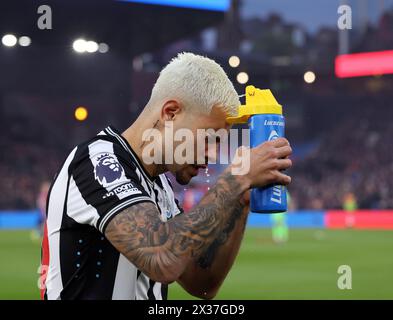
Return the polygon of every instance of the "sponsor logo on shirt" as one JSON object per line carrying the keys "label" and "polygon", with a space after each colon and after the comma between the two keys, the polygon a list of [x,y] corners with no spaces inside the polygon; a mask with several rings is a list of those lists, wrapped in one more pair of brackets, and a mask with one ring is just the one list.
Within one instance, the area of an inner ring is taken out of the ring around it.
{"label": "sponsor logo on shirt", "polygon": [[118,196],[119,195],[127,196],[137,194],[141,194],[142,192],[131,183],[130,182],[121,185],[115,188],[103,196],[103,199],[116,195]]}

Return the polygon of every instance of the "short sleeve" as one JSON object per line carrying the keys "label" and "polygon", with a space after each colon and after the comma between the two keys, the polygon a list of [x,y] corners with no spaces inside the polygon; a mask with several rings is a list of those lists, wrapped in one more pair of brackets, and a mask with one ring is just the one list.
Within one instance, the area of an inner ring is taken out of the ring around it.
{"label": "short sleeve", "polygon": [[104,139],[99,139],[89,143],[85,144],[78,147],[74,160],[70,168],[67,207],[67,215],[79,223],[92,225],[103,233],[110,220],[123,210],[138,203],[145,202],[154,202],[144,188],[140,179],[136,173],[135,165],[126,151],[112,142]]}

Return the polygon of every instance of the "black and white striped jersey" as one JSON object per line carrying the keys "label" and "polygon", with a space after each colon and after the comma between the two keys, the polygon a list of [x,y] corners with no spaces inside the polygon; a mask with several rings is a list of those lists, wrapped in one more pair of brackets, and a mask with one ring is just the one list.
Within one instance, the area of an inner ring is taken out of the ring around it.
{"label": "black and white striped jersey", "polygon": [[105,230],[110,220],[127,207],[143,202],[151,202],[156,205],[161,215],[161,219],[165,221],[183,212],[175,198],[171,184],[164,174],[153,178],[146,171],[126,140],[114,128],[109,126],[92,139],[79,145],[70,153],[52,184],[47,203],[47,218],[42,251],[42,270],[46,270],[45,283],[42,294],[43,299],[167,299],[167,285],[152,281],[116,250],[104,236]]}

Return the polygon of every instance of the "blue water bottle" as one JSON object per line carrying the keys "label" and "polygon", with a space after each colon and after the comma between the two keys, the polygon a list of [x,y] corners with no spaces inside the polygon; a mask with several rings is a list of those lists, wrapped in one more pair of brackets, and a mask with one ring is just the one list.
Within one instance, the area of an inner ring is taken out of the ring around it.
{"label": "blue water bottle", "polygon": [[[239,112],[237,117],[230,117],[226,119],[230,123],[248,123],[250,130],[250,144],[251,148],[255,147],[266,141],[270,141],[284,136],[285,121],[282,112],[282,107],[276,100],[270,90],[263,90],[250,86],[246,86],[246,104],[239,107]],[[277,213],[287,211],[287,196],[286,187],[281,185],[270,185],[263,188],[255,188],[251,190],[250,211],[258,213]]]}

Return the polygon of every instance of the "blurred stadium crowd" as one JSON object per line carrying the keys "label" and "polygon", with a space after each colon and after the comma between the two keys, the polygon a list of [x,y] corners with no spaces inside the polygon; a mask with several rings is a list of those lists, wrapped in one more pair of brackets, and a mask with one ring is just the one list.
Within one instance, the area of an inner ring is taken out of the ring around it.
{"label": "blurred stadium crowd", "polygon": [[39,128],[34,129],[34,123],[29,124],[24,123],[23,129],[20,128],[21,122],[3,123],[3,128],[7,128],[7,135],[10,139],[0,141],[0,148],[5,151],[1,153],[0,168],[0,174],[2,183],[0,189],[0,209],[32,209],[37,207],[37,199],[39,192],[40,185],[45,181],[52,180],[61,163],[62,159],[65,155],[63,148],[54,148],[50,143],[50,137],[44,136],[38,132],[34,132]]}
{"label": "blurred stadium crowd", "polygon": [[372,105],[360,107],[352,106],[355,110],[344,119],[336,124],[321,139],[317,147],[306,158],[296,162],[292,171],[293,181],[290,190],[296,207],[314,209],[342,209],[347,196],[352,194],[356,203],[356,207],[364,209],[384,209],[393,208],[393,199],[389,190],[393,190],[393,150],[391,146],[391,138],[393,134],[393,124],[390,120],[393,116],[392,108],[388,107],[377,109]]}

